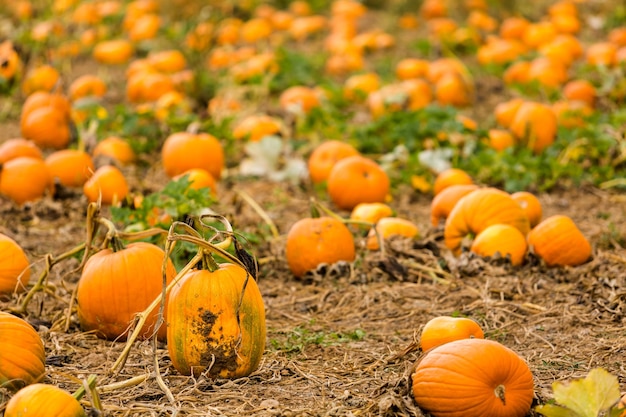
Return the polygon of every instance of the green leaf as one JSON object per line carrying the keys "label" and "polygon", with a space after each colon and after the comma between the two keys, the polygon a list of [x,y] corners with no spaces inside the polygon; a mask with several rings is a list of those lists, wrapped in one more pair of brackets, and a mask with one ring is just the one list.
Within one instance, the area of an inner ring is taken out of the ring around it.
{"label": "green leaf", "polygon": [[569,409],[564,407],[552,404],[543,404],[545,405],[540,405],[535,408],[535,411],[547,417],[580,417],[580,415]]}
{"label": "green leaf", "polygon": [[616,376],[601,368],[597,368],[590,371],[584,379],[575,380],[570,382],[554,382],[553,387],[554,397],[556,402],[575,412],[579,417],[597,417],[600,412],[607,410],[615,404],[620,399],[620,393],[619,384]]}

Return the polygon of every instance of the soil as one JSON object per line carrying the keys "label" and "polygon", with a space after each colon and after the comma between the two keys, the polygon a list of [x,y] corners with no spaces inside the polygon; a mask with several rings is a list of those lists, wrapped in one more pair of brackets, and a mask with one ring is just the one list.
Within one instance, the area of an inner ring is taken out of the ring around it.
{"label": "soil", "polygon": [[[171,403],[154,378],[154,353],[150,342],[136,342],[124,367],[117,374],[110,371],[125,343],[100,340],[92,334],[81,332],[74,313],[66,331],[59,325],[67,313],[71,293],[79,276],[74,259],[62,262],[52,270],[47,290],[36,294],[24,316],[39,330],[47,350],[47,372],[44,380],[74,392],[88,375],[96,374],[101,401],[107,415],[132,416],[162,415],[401,416],[423,416],[410,396],[410,373],[421,354],[418,343],[420,330],[430,318],[440,315],[462,315],[477,320],[488,338],[504,343],[527,361],[534,376],[536,403],[542,403],[552,398],[551,383],[583,376],[591,369],[602,366],[625,382],[623,364],[626,316],[626,252],[621,245],[625,230],[624,196],[591,188],[556,191],[540,196],[545,216],[563,212],[572,217],[594,246],[593,259],[580,267],[548,268],[530,255],[519,269],[500,259],[487,260],[463,254],[457,259],[442,248],[441,231],[429,225],[430,197],[413,191],[399,192],[393,204],[399,214],[419,224],[422,237],[416,241],[393,240],[386,247],[386,256],[364,249],[361,240],[358,259],[352,267],[321,268],[303,279],[293,278],[282,256],[284,235],[293,222],[308,214],[308,191],[293,187],[283,190],[268,182],[251,180],[237,183],[237,189],[220,189],[221,203],[213,209],[235,219],[237,230],[254,232],[264,225],[256,210],[237,200],[236,190],[245,190],[267,213],[282,233],[279,239],[265,241],[251,248],[261,264],[258,282],[265,303],[267,318],[267,346],[259,369],[246,378],[226,380],[180,376],[171,365],[164,344],[156,350],[161,376],[174,397]],[[1,231],[19,240],[40,272],[45,254],[57,255],[84,241],[84,197],[77,195],[61,202],[47,199],[19,209],[5,199],[0,200]],[[110,384],[131,380],[136,384],[122,389]],[[16,306],[20,300],[14,299],[0,305],[3,310]],[[85,397],[84,404],[89,409],[92,399]]]}
{"label": "soil", "polygon": [[[626,195],[592,187],[560,189],[539,195],[546,217],[557,213],[570,216],[593,245],[593,258],[582,266],[549,268],[530,254],[521,267],[514,268],[503,259],[484,259],[465,253],[456,258],[443,247],[442,230],[430,226],[430,196],[411,189],[394,189],[392,205],[398,216],[414,221],[421,230],[417,240],[394,239],[385,246],[385,254],[365,250],[363,236],[358,237],[358,260],[350,265],[323,265],[303,279],[296,279],[289,270],[284,257],[284,237],[294,221],[309,215],[310,196],[316,193],[309,185],[278,184],[264,179],[239,179],[218,185],[219,202],[211,209],[230,218],[238,232],[267,236],[249,247],[260,263],[258,283],[265,304],[267,327],[266,348],[259,368],[248,377],[232,380],[182,376],[173,368],[165,345],[159,342],[154,349],[151,341],[135,342],[124,366],[113,373],[112,368],[124,348],[124,342],[106,341],[81,330],[70,298],[80,276],[79,261],[73,258],[56,264],[46,282],[46,290],[36,293],[22,316],[38,330],[46,346],[47,362],[44,382],[54,384],[74,393],[90,375],[97,375],[98,397],[107,416],[424,416],[411,398],[410,372],[421,355],[418,336],[426,321],[438,315],[462,315],[478,321],[487,337],[515,350],[528,364],[535,380],[535,405],[552,399],[552,383],[585,376],[592,369],[600,366],[618,377],[622,390],[626,389],[626,290]],[[67,190],[63,199],[47,198],[20,208],[0,195],[0,231],[14,238],[24,248],[33,264],[32,284],[43,270],[48,255],[57,256],[85,241],[86,199],[79,190]],[[133,189],[157,190],[167,182],[157,157],[151,165],[124,169]],[[491,109],[503,91],[499,82],[491,80],[478,85],[480,101]],[[1,138],[20,136],[17,114],[12,118],[3,113],[11,108],[2,100]],[[267,224],[257,211],[239,196],[243,190],[264,210],[281,234],[273,240],[267,232]],[[0,302],[0,311],[15,309],[24,299],[24,294]],[[81,400],[91,415],[98,415],[92,393]],[[73,66],[75,76],[91,72],[90,64]],[[11,393],[0,389],[0,415]],[[110,101],[124,101],[119,88],[111,92]],[[155,362],[169,394],[160,386],[155,375]]]}

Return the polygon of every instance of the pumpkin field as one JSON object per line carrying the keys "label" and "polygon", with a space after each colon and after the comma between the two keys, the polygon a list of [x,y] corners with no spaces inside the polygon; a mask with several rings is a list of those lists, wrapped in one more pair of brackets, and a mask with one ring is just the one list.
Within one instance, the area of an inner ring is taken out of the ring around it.
{"label": "pumpkin field", "polygon": [[226,0],[13,0],[0,2],[0,416],[209,416],[626,417],[626,3],[600,0]]}

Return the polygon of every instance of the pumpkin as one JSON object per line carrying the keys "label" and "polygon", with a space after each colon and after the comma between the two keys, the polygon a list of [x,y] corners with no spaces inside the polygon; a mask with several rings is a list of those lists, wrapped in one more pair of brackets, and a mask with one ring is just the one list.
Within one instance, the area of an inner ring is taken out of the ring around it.
{"label": "pumpkin", "polygon": [[56,386],[41,383],[37,383],[21,389],[7,402],[4,417],[86,417],[87,415],[77,399],[66,391]]}
{"label": "pumpkin", "polygon": [[528,243],[534,253],[540,257],[549,266],[576,266],[584,263],[589,260],[592,254],[592,248],[589,242],[570,217],[563,215],[555,215],[545,219],[531,230],[528,236]]}
{"label": "pumpkin", "polygon": [[439,226],[440,222],[445,221],[456,204],[461,198],[473,191],[479,189],[478,185],[472,184],[455,184],[445,188],[434,197],[431,203],[431,223],[433,227]]}
{"label": "pumpkin", "polygon": [[359,155],[359,151],[351,144],[337,140],[328,140],[317,145],[308,158],[307,165],[311,181],[315,184],[321,184],[327,180],[335,164],[339,161],[350,156]]}
{"label": "pumpkin", "polygon": [[123,64],[129,61],[134,52],[134,46],[130,41],[123,39],[112,39],[114,40],[99,41],[95,46],[92,53],[94,58],[101,64],[116,65]]}
{"label": "pumpkin", "polygon": [[385,217],[391,217],[394,213],[391,207],[384,203],[360,203],[352,209],[350,216],[350,220],[375,224],[381,219]]}
{"label": "pumpkin", "polygon": [[105,156],[113,159],[123,165],[129,164],[135,161],[136,157],[135,153],[131,145],[125,139],[115,136],[110,136],[98,142],[93,150],[93,157]]}
{"label": "pumpkin", "polygon": [[468,185],[473,184],[473,180],[469,174],[462,169],[454,168],[449,168],[440,172],[436,177],[433,186],[433,191],[435,196],[437,195],[446,188],[453,185]]}
{"label": "pumpkin", "polygon": [[217,138],[207,133],[200,133],[196,134],[187,132],[180,132],[172,134],[166,138],[161,151],[162,162],[166,173],[169,177],[173,177],[193,168],[202,168],[209,172],[216,180],[220,179],[224,165],[224,151],[221,143]]}
{"label": "pumpkin", "polygon": [[484,333],[480,325],[470,318],[462,317],[439,316],[433,318],[427,322],[421,332],[420,339],[420,346],[423,352],[425,352],[438,346],[457,340],[472,338],[484,339]]}
{"label": "pumpkin", "polygon": [[99,77],[92,74],[86,74],[75,79],[69,86],[69,100],[74,101],[86,97],[103,97],[107,91],[107,84]]}
{"label": "pumpkin", "polygon": [[96,202],[100,196],[102,204],[113,205],[118,204],[128,195],[129,191],[128,184],[124,175],[118,168],[112,165],[104,165],[97,169],[89,179],[83,184],[83,192],[90,202]]}
{"label": "pumpkin", "polygon": [[24,156],[9,160],[3,165],[0,174],[0,193],[7,196],[19,205],[37,200],[43,197],[47,192],[53,192],[53,184],[51,176],[47,166],[44,161],[38,158]]}
{"label": "pumpkin", "polygon": [[32,141],[40,147],[45,147],[59,149],[66,147],[69,143],[71,138],[71,132],[68,113],[63,112],[62,110],[52,105],[38,107],[27,113],[22,112],[21,125],[21,133],[24,138]]}
{"label": "pumpkin", "polygon": [[281,122],[279,119],[263,114],[253,114],[241,120],[233,129],[233,137],[236,139],[248,139],[251,141],[260,141],[264,136],[280,134],[282,127]]}
{"label": "pumpkin", "polygon": [[493,224],[508,224],[516,227],[525,237],[530,230],[529,221],[525,213],[516,201],[512,199],[508,193],[494,188],[483,188],[471,192],[460,199],[454,207],[446,220],[444,231],[444,238],[447,247],[456,253],[460,252],[463,239],[468,236],[476,235]]}
{"label": "pumpkin", "polygon": [[16,390],[22,387],[36,382],[43,378],[45,373],[45,352],[43,343],[39,335],[31,325],[19,317],[0,311],[0,346],[3,346],[0,350],[0,387]]}
{"label": "pumpkin", "polygon": [[338,208],[350,211],[360,203],[385,202],[390,189],[390,180],[386,171],[375,161],[367,157],[360,155],[354,155],[341,159],[335,163],[328,176],[327,183],[327,189],[329,197]]}
{"label": "pumpkin", "polygon": [[530,226],[533,229],[541,220],[543,215],[543,211],[541,203],[537,197],[533,194],[529,192],[525,191],[519,191],[510,195],[522,208],[526,214],[529,220]]}
{"label": "pumpkin", "polygon": [[73,149],[64,149],[53,152],[46,157],[45,162],[53,179],[59,181],[60,184],[67,187],[82,187],[94,170],[94,164],[90,155],[84,151]]}
{"label": "pumpkin", "polygon": [[476,338],[452,341],[437,347],[425,354],[417,364],[412,377],[412,393],[417,405],[434,417],[523,417],[529,412],[533,398],[533,377],[528,366],[522,358],[506,346],[491,340]]}
{"label": "pumpkin", "polygon": [[264,351],[266,338],[265,313],[263,300],[255,280],[241,267],[235,264],[223,263],[214,270],[193,270],[187,273],[172,289],[169,297],[167,311],[168,324],[167,329],[167,342],[168,350],[173,366],[183,375],[198,375],[206,372],[210,377],[237,378],[246,376],[257,369]]}
{"label": "pumpkin", "polygon": [[[124,339],[136,314],[144,310],[162,292],[162,274],[161,269],[165,252],[156,245],[144,242],[131,243],[121,249],[115,241],[113,247],[101,250],[90,257],[85,264],[77,287],[78,317],[82,328],[86,331],[93,331],[100,337],[108,339]],[[148,318],[140,336],[148,339],[154,331],[158,312],[156,309]],[[168,259],[166,274],[168,283],[176,274],[173,264]],[[158,329],[158,339],[165,340],[166,329],[162,327]]]}
{"label": "pumpkin", "polygon": [[14,48],[12,41],[6,40],[0,43],[0,80],[8,81],[17,77],[22,67],[22,62],[17,52]]}
{"label": "pumpkin", "polygon": [[507,224],[494,224],[486,228],[477,234],[471,245],[470,251],[484,257],[492,257],[498,253],[503,257],[508,256],[512,265],[517,266],[521,265],[527,251],[527,247],[526,236],[515,227]]}
{"label": "pumpkin", "polygon": [[0,233],[0,295],[23,291],[30,280],[31,271],[29,261],[24,251],[17,242],[8,236]]}
{"label": "pumpkin", "polygon": [[0,146],[0,165],[14,158],[22,156],[35,157],[33,158],[43,159],[43,154],[41,150],[34,142],[21,138],[14,138],[4,141]]}
{"label": "pumpkin", "polygon": [[342,261],[350,262],[354,261],[356,254],[353,234],[341,220],[330,217],[321,217],[317,218],[302,218],[292,225],[287,234],[285,254],[288,265],[292,273],[297,277],[301,277],[307,272],[316,268],[323,263],[330,264]]}
{"label": "pumpkin", "polygon": [[416,238],[419,234],[419,230],[416,224],[409,220],[396,217],[384,217],[379,219],[375,226],[369,231],[366,242],[367,249],[372,250],[376,250],[380,249],[378,238],[379,235],[381,239],[386,240],[394,236],[400,236],[408,238]]}
{"label": "pumpkin", "polygon": [[537,154],[541,152],[555,141],[557,130],[557,118],[552,108],[544,104],[535,102],[523,102],[517,111],[510,125],[510,129],[515,136]]}
{"label": "pumpkin", "polygon": [[187,171],[174,177],[173,180],[177,181],[186,176],[189,183],[189,188],[197,190],[204,188],[208,188],[209,194],[214,197],[216,196],[217,182],[209,172],[203,169],[198,168],[194,168]]}

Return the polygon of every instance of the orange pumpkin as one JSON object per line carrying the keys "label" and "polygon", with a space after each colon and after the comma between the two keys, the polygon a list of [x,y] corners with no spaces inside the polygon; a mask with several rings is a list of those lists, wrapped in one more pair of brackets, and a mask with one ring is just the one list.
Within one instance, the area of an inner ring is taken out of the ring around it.
{"label": "orange pumpkin", "polygon": [[21,125],[21,131],[24,138],[32,141],[40,147],[59,149],[66,147],[69,143],[71,138],[71,133],[68,115],[58,108],[53,106],[41,106],[22,114]]}
{"label": "orange pumpkin", "polygon": [[352,101],[361,101],[366,98],[368,94],[379,89],[381,84],[380,76],[372,71],[367,73],[353,75],[347,78],[343,87],[343,95],[345,99]]}
{"label": "orange pumpkin", "polygon": [[367,236],[366,245],[367,249],[372,250],[376,250],[380,249],[378,238],[385,240],[395,236],[402,236],[408,238],[416,238],[419,234],[419,230],[416,224],[409,220],[396,217],[385,217],[380,219],[379,219],[375,226],[371,229]]}
{"label": "orange pumpkin", "polygon": [[373,203],[361,203],[354,207],[350,215],[351,220],[367,222],[373,224],[377,223],[381,219],[385,217],[389,217],[393,215],[393,211],[391,207],[384,203],[375,202]]}
{"label": "orange pumpkin", "polygon": [[0,355],[0,387],[17,390],[26,385],[34,383],[42,379],[45,374],[45,352],[42,339],[32,326],[24,320],[11,314],[0,311],[0,346],[2,346],[2,355]]}
{"label": "orange pumpkin", "polygon": [[444,231],[444,237],[446,245],[449,249],[456,253],[460,252],[464,237],[476,235],[488,227],[495,224],[507,224],[516,227],[525,237],[530,230],[529,221],[525,213],[516,201],[512,199],[508,193],[492,188],[483,188],[471,192],[460,199],[454,207],[446,220]]}
{"label": "orange pumpkin", "polygon": [[329,174],[327,181],[327,188],[328,194],[333,203],[341,209],[351,210],[360,203],[384,202],[388,195],[390,188],[390,181],[388,175],[381,166],[371,159],[361,155],[354,155],[339,160],[333,167]]}
{"label": "orange pumpkin", "polygon": [[113,136],[104,139],[97,143],[93,151],[93,157],[105,156],[111,158],[124,165],[130,164],[135,161],[136,157],[135,153],[130,144],[125,140],[119,137]]}
{"label": "orange pumpkin", "polygon": [[456,204],[462,197],[479,188],[478,185],[472,184],[453,184],[439,192],[433,199],[431,203],[431,224],[435,227],[439,226],[442,221],[445,221]]}
{"label": "orange pumpkin", "polygon": [[83,191],[85,195],[90,202],[96,202],[100,197],[102,203],[108,205],[115,205],[119,203],[128,195],[129,191],[128,184],[124,175],[117,167],[110,165],[104,165],[97,169],[89,179],[83,184]]}
{"label": "orange pumpkin", "polygon": [[43,154],[40,148],[33,142],[23,138],[13,138],[5,141],[0,144],[0,165],[16,157],[25,156],[31,157],[39,159],[43,159]]}
{"label": "orange pumpkin", "polygon": [[161,152],[162,161],[165,172],[169,177],[173,177],[193,168],[201,168],[207,170],[216,180],[220,179],[224,165],[224,151],[221,143],[217,138],[207,133],[199,133],[179,132],[174,133],[167,137],[163,145]]}
{"label": "orange pumpkin", "polygon": [[128,62],[134,53],[134,47],[130,41],[123,39],[114,39],[112,40],[100,41],[95,46],[92,53],[94,58],[100,63],[110,65],[120,65]]}
{"label": "orange pumpkin", "polygon": [[251,141],[259,141],[265,136],[279,134],[282,128],[282,122],[278,119],[265,114],[253,114],[243,119],[237,123],[233,130],[233,137],[237,139],[247,139]]}
{"label": "orange pumpkin", "polygon": [[457,340],[473,338],[484,339],[484,332],[478,323],[471,319],[464,317],[440,316],[433,318],[426,323],[420,334],[420,347],[424,353],[438,346]]}
{"label": "orange pumpkin", "polygon": [[436,177],[433,185],[433,189],[434,195],[437,195],[446,188],[452,185],[459,185],[461,184],[466,185],[473,184],[473,180],[469,174],[463,170],[458,168],[448,168],[438,173]]}
{"label": "orange pumpkin", "polygon": [[0,233],[0,296],[24,291],[24,290],[30,279],[31,271],[30,264],[25,252],[15,240],[4,234]]}
{"label": "orange pumpkin", "polygon": [[107,84],[99,77],[92,74],[86,74],[75,79],[69,86],[69,96],[70,100],[75,101],[84,97],[103,97],[107,91]]}
{"label": "orange pumpkin", "polygon": [[340,160],[350,156],[359,155],[358,150],[351,144],[337,140],[327,140],[318,145],[313,151],[309,157],[307,165],[311,180],[314,184],[318,184],[327,180],[335,164]]}
{"label": "orange pumpkin", "polygon": [[17,77],[22,67],[22,62],[17,52],[14,48],[12,41],[6,40],[0,43],[0,80],[9,81]]}
{"label": "orange pumpkin", "polygon": [[38,200],[44,196],[47,192],[53,193],[53,184],[51,176],[47,166],[43,160],[31,157],[19,157],[10,160],[3,165],[0,174],[0,193],[7,196],[19,205]]}
{"label": "orange pumpkin", "polygon": [[354,237],[345,224],[336,218],[326,217],[308,218],[300,219],[290,227],[286,240],[285,254],[288,265],[292,273],[297,277],[301,277],[307,272],[316,268],[321,264],[332,264],[340,261],[353,262],[356,255]]}
{"label": "orange pumpkin", "polygon": [[263,300],[255,280],[242,267],[232,264],[222,264],[215,270],[193,270],[186,274],[172,289],[169,297],[167,311],[167,341],[168,351],[174,367],[183,375],[199,375],[205,371],[210,377],[233,378],[244,377],[256,370],[260,362],[264,351],[266,338],[265,313]]}
{"label": "orange pumpkin", "polygon": [[512,265],[517,266],[521,265],[527,252],[527,247],[526,236],[515,227],[507,224],[495,224],[486,228],[476,235],[471,246],[470,251],[484,257],[493,257],[498,253],[503,257],[509,257]]}
{"label": "orange pumpkin", "polygon": [[59,72],[53,67],[49,65],[41,65],[30,70],[25,76],[21,86],[23,94],[27,96],[37,91],[44,91],[48,92],[52,91],[57,84],[60,78]]}
{"label": "orange pumpkin", "polygon": [[[162,291],[162,265],[165,254],[158,246],[145,242],[130,243],[124,249],[118,241],[113,241],[112,247],[98,251],[88,259],[84,266],[77,288],[78,316],[82,328],[86,331],[93,331],[100,337],[112,340],[124,339],[136,314],[144,310]],[[155,332],[158,310],[153,310],[141,332],[141,337],[148,338]],[[168,258],[166,272],[166,279],[168,284],[176,274],[174,266]],[[163,325],[158,331],[159,339],[164,340],[166,336],[166,329]]]}
{"label": "orange pumpkin", "polygon": [[83,151],[75,149],[64,149],[49,154],[45,161],[51,175],[54,180],[58,180],[63,186],[70,187],[82,187],[95,169],[94,164],[90,155]]}
{"label": "orange pumpkin", "polygon": [[317,92],[312,88],[304,86],[292,86],[283,91],[280,95],[279,102],[281,109],[289,113],[300,114],[307,114],[314,108],[319,107],[321,104],[320,98]]}
{"label": "orange pumpkin", "polygon": [[533,228],[541,221],[543,213],[542,205],[538,198],[533,194],[529,192],[525,191],[519,191],[510,195],[522,208],[525,212],[529,220],[530,227]]}
{"label": "orange pumpkin", "polygon": [[216,191],[217,183],[214,177],[207,171],[203,169],[199,168],[195,168],[187,171],[174,177],[173,179],[177,180],[185,176],[187,176],[189,183],[190,188],[198,190],[204,188],[209,188],[209,192],[212,196],[216,196]]}
{"label": "orange pumpkin", "polygon": [[[476,338],[458,340],[443,344],[430,351],[418,362],[412,377],[412,393],[417,405],[434,417],[524,417],[530,410],[534,394],[533,376],[526,362],[513,351],[500,343],[490,340]],[[455,396],[450,396],[452,388]]]}
{"label": "orange pumpkin", "polygon": [[56,386],[40,383],[36,383],[21,389],[6,403],[6,408],[4,413],[4,417],[86,417],[87,415],[79,401],[66,391]]}
{"label": "orange pumpkin", "polygon": [[592,254],[592,247],[587,239],[578,228],[572,219],[565,215],[555,215],[545,219],[531,230],[528,236],[528,243],[532,250],[536,254],[549,266],[576,266],[584,263],[588,261]]}
{"label": "orange pumpkin", "polygon": [[533,102],[524,102],[517,111],[510,126],[510,128],[514,135],[536,153],[539,153],[549,146],[555,141],[557,130],[557,118],[552,108],[541,103]]}

